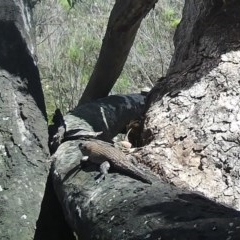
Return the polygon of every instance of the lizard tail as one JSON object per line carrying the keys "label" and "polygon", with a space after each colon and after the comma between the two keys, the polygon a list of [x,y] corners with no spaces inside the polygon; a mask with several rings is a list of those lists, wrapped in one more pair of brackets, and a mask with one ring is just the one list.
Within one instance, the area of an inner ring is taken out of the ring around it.
{"label": "lizard tail", "polygon": [[124,169],[124,172],[128,175],[137,180],[139,180],[143,182],[143,183],[152,184],[152,181],[142,172],[137,168],[133,167],[135,168]]}

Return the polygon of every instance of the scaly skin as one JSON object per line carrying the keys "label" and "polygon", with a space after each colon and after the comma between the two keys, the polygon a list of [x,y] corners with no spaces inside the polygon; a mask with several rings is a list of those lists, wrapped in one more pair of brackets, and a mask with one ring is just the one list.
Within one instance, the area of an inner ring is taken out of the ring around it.
{"label": "scaly skin", "polygon": [[128,161],[126,155],[122,152],[119,149],[115,148],[108,143],[106,143],[98,141],[90,141],[79,145],[80,149],[85,156],[89,156],[89,161],[90,161],[96,164],[100,165],[100,170],[103,175],[101,179],[104,178],[107,173],[109,168],[112,167],[117,170],[145,183],[152,184],[150,180],[143,172]]}

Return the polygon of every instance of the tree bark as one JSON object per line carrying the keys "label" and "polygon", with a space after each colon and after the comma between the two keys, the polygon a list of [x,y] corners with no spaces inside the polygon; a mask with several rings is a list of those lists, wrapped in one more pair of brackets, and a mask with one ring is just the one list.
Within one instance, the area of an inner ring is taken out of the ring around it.
{"label": "tree bark", "polygon": [[[125,125],[130,113],[139,118],[143,109],[142,98],[126,97],[116,101],[111,98],[97,101],[97,104],[84,104],[65,117],[67,127],[64,140],[53,157],[54,161],[52,171],[54,186],[67,220],[71,227],[81,239],[218,239],[239,239],[240,229],[240,221],[239,212],[217,203],[226,203],[235,209],[239,209],[239,108],[239,66],[240,62],[239,51],[239,17],[240,3],[236,1],[188,1],[185,5],[182,21],[177,31],[175,39],[176,50],[167,77],[157,84],[149,96],[148,101],[150,107],[146,115],[144,138],[149,144],[136,153],[139,161],[143,163],[159,176],[153,175],[150,170],[145,168],[146,173],[152,178],[153,184],[148,185],[119,173],[111,172],[108,178],[97,186],[94,179],[98,170],[93,166],[79,169],[79,161],[83,157],[78,147],[80,140],[74,137],[89,137],[86,131],[92,132],[104,129],[103,139],[108,140]],[[29,19],[23,13],[29,13],[22,1],[0,1],[0,78],[2,89],[0,96],[0,114],[1,118],[0,145],[1,156],[0,161],[0,235],[1,239],[32,239],[46,182],[48,170],[47,124],[43,96],[37,68],[32,57]],[[202,192],[207,198],[188,190],[196,190]]]}
{"label": "tree bark", "polygon": [[[56,190],[63,207],[67,219],[73,230],[83,239],[210,239],[238,239],[240,232],[239,226],[240,222],[239,212],[219,204],[226,203],[233,208],[239,209],[239,142],[238,138],[239,114],[239,82],[238,78],[239,60],[239,1],[188,1],[185,4],[182,21],[176,33],[175,40],[176,51],[166,78],[161,80],[149,94],[147,103],[149,108],[146,114],[143,136],[145,141],[149,143],[138,152],[140,156],[139,161],[147,166],[160,177],[152,176],[154,184],[150,186],[117,173],[111,173],[107,179],[99,185],[94,184],[94,178],[97,169],[91,166],[84,169],[79,169],[79,161],[82,157],[78,147],[79,140],[75,141],[66,141],[61,145],[54,156],[55,161],[52,173]],[[200,192],[208,198],[192,192],[194,190]],[[151,175],[147,169],[145,173]]]}
{"label": "tree bark", "polygon": [[[135,101],[131,101],[131,104],[121,104],[121,110],[114,111],[119,104],[119,101],[113,101],[114,96],[100,100],[95,104],[93,103],[80,106],[76,110],[65,117],[67,129],[65,141],[61,144],[55,154],[53,155],[54,163],[52,167],[52,174],[55,190],[63,208],[64,213],[67,220],[72,229],[80,239],[153,239],[176,239],[180,240],[191,239],[217,239],[224,240],[231,236],[231,239],[238,239],[240,231],[238,227],[240,223],[239,214],[237,211],[218,204],[198,194],[174,186],[152,174],[149,170],[145,169],[145,173],[149,175],[154,184],[145,184],[121,173],[111,172],[103,182],[96,184],[94,178],[98,175],[99,169],[95,166],[91,165],[83,167],[80,163],[82,156],[78,145],[83,141],[80,139],[70,138],[72,133],[78,133],[78,136],[87,136],[86,131],[92,132],[100,127],[105,128],[105,122],[111,122],[110,127],[104,131],[110,131],[103,136],[110,136],[121,121],[125,119],[124,111],[134,112],[135,109],[143,110],[143,106],[139,105]],[[99,119],[99,111],[95,111],[98,108],[104,107],[102,117],[105,121],[89,121],[89,119]],[[133,106],[132,111],[129,106]],[[145,152],[142,157],[144,160]]]}
{"label": "tree bark", "polygon": [[175,45],[176,49],[167,77],[159,82],[149,95],[148,102],[151,106],[146,115],[144,140],[152,143],[144,148],[144,153],[149,156],[141,161],[147,163],[154,171],[175,185],[185,187],[191,190],[197,191],[218,202],[227,204],[236,209],[240,210],[240,169],[239,156],[240,152],[239,143],[239,89],[239,69],[240,65],[239,48],[239,41],[240,37],[239,30],[239,15],[240,5],[238,1],[186,1],[184,9],[182,22],[178,28],[175,37]]}
{"label": "tree bark", "polygon": [[123,68],[123,67],[133,43],[138,29],[140,25],[142,20],[146,15],[154,6],[157,0],[118,0],[115,4],[111,13],[105,36],[102,45],[99,57],[97,61],[96,65],[85,90],[78,104],[89,102],[96,99],[105,97],[108,95],[120,74]]}
{"label": "tree bark", "polygon": [[0,97],[0,201],[0,239],[23,239],[21,240],[33,239],[36,225],[41,206],[48,170],[48,165],[46,160],[48,157],[48,141],[46,115],[44,100],[38,70],[33,58],[33,45],[31,33],[31,20],[29,5],[21,0],[0,0],[0,84],[1,88]]}

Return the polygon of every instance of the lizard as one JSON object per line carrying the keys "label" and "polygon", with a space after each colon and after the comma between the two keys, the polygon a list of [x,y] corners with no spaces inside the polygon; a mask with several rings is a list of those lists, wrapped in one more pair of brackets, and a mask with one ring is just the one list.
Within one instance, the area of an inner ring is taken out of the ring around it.
{"label": "lizard", "polygon": [[[104,179],[107,175],[110,168],[111,167],[121,172],[145,183],[152,184],[151,180],[139,169],[135,166],[129,161],[127,161],[127,157],[123,152],[109,144],[104,142],[98,141],[86,141],[88,142],[81,143],[80,142],[79,147],[82,153],[89,161],[98,165],[100,165],[100,176],[96,182],[98,183]],[[86,158],[83,159],[86,160]]]}

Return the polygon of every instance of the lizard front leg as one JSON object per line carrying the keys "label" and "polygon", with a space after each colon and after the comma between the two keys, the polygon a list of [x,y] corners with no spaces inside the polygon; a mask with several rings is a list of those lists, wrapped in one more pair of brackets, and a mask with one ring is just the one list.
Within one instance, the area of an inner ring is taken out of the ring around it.
{"label": "lizard front leg", "polygon": [[108,161],[104,161],[100,166],[100,175],[96,181],[97,185],[98,184],[104,179],[105,179],[105,178],[108,173],[109,168],[110,170],[110,163]]}

